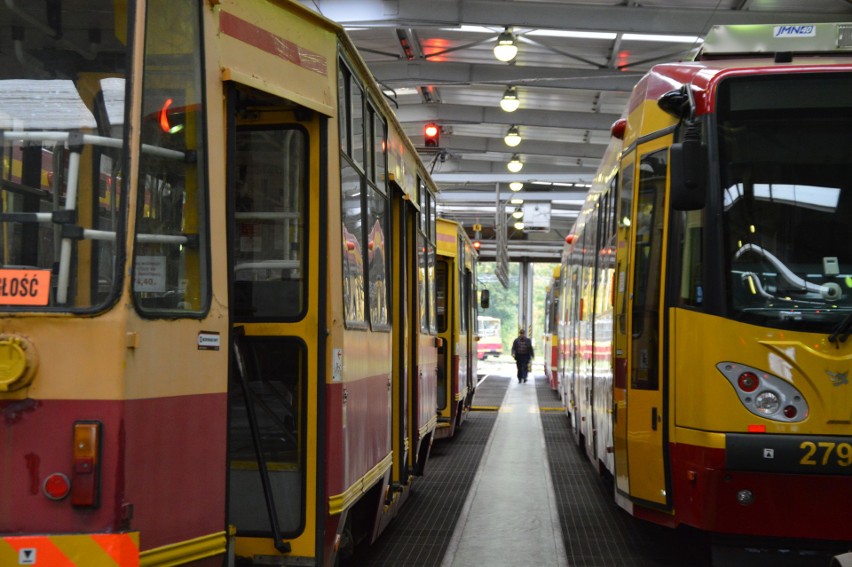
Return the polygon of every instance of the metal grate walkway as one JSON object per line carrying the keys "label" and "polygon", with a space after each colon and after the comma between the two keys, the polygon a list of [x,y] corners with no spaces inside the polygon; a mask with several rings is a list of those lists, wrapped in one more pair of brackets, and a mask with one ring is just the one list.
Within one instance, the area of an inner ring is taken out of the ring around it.
{"label": "metal grate walkway", "polygon": [[[433,445],[424,476],[416,479],[410,496],[399,515],[371,548],[361,551],[347,563],[354,567],[435,567],[440,566],[449,544],[497,417],[496,411],[471,411],[454,438],[437,441]],[[509,378],[490,377],[478,386],[473,403],[474,407],[492,408],[500,406],[508,388]]]}
{"label": "metal grate walkway", "polygon": [[[602,478],[575,444],[568,419],[556,394],[542,376],[527,384],[517,384],[514,378],[490,376],[478,386],[473,406],[481,411],[472,411],[457,437],[434,443],[425,476],[417,479],[411,496],[399,515],[378,541],[347,564],[356,567],[448,567],[458,559],[457,565],[487,565],[491,567],[512,567],[543,564],[534,552],[520,561],[509,553],[500,553],[531,537],[525,529],[509,530],[508,535],[497,539],[480,531],[481,553],[469,553],[472,548],[460,551],[459,535],[455,531],[460,517],[471,523],[474,535],[483,520],[474,517],[468,499],[472,486],[500,473],[487,459],[491,436],[510,437],[514,429],[497,430],[499,416],[513,406],[513,393],[522,392],[535,398],[534,408],[526,416],[540,422],[545,455],[539,458],[548,464],[551,502],[542,507],[535,522],[536,529],[560,531],[564,547],[563,563],[573,567],[710,567],[711,551],[705,537],[688,530],[670,530],[630,517],[614,503],[610,480]],[[744,557],[716,547],[712,551],[712,564],[724,567],[809,567],[827,565],[820,557],[791,557],[792,561],[780,561],[778,555],[766,558],[749,552]],[[496,514],[502,498],[492,497],[493,510]],[[469,562],[475,555],[476,563]]]}

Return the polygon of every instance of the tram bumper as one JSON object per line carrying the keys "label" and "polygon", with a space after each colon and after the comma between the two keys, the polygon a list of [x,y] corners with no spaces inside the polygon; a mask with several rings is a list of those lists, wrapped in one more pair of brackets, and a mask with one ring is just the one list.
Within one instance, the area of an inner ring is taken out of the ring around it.
{"label": "tram bumper", "polygon": [[[675,514],[679,522],[712,532],[821,540],[852,541],[852,508],[837,503],[852,501],[851,467],[812,467],[801,462],[808,453],[797,456],[801,446],[810,447],[805,443],[828,443],[828,441],[793,435],[727,434],[725,449],[682,444],[672,444],[672,467]],[[847,443],[848,439],[834,437],[832,443]]]}
{"label": "tram bumper", "polygon": [[78,567],[136,567],[140,565],[139,532],[122,533],[75,534],[71,535],[30,535],[8,536],[0,538],[0,565],[70,565]]}

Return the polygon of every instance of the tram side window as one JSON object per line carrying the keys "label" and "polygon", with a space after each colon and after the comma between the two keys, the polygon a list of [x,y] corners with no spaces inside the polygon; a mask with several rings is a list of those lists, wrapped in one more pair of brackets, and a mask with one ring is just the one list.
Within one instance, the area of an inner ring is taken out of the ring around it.
{"label": "tram side window", "polygon": [[341,146],[341,183],[343,295],[345,320],[348,327],[369,327],[375,330],[390,330],[390,316],[389,257],[388,242],[390,213],[386,184],[386,160],[385,123],[375,106],[366,96],[345,62],[341,59],[338,84]]}
{"label": "tram side window", "polygon": [[304,313],[306,307],[305,270],[305,230],[308,166],[307,133],[299,127],[242,128],[237,131],[235,172],[236,184],[234,260],[235,314],[238,319],[294,319]]}
{"label": "tram side window", "polygon": [[366,208],[367,218],[367,260],[369,284],[368,293],[370,308],[370,322],[373,329],[389,330],[390,317],[389,312],[390,298],[389,271],[390,251],[388,247],[389,221],[390,210],[387,196],[386,177],[386,159],[385,124],[379,113],[372,104],[368,102],[365,124],[365,146],[364,150],[366,166],[367,204]]}
{"label": "tram side window", "polygon": [[143,144],[140,157],[139,194],[136,206],[136,228],[133,271],[133,291],[137,309],[145,315],[175,317],[204,315],[208,307],[210,294],[207,243],[207,194],[203,83],[200,43],[201,39],[199,5],[191,0],[155,0],[148,3],[143,78],[141,139]]}
{"label": "tram side window", "polygon": [[460,316],[459,322],[460,326],[460,333],[464,335],[468,334],[470,326],[470,319],[471,291],[471,272],[462,266],[462,270],[459,275],[460,277],[459,310]]}
{"label": "tram side window", "polygon": [[632,387],[636,389],[657,390],[659,383],[657,357],[659,336],[660,282],[664,221],[663,201],[665,194],[666,168],[666,153],[660,151],[642,157],[639,175],[635,224],[633,302],[632,330],[635,356],[639,361],[631,378]]}
{"label": "tram side window", "polygon": [[373,142],[371,150],[374,156],[373,163],[372,177],[371,179],[381,186],[386,183],[387,179],[386,148],[387,150],[386,133],[386,124],[378,112],[373,111],[373,123],[372,134]]}
{"label": "tram side window", "polygon": [[357,171],[344,157],[341,162],[342,223],[343,291],[345,319],[348,325],[365,324],[365,279],[363,259],[362,212],[361,200],[362,186],[361,177]]}
{"label": "tram side window", "polygon": [[387,237],[388,233],[388,205],[387,198],[371,184],[368,191],[368,200],[367,204],[368,222],[367,248],[369,285],[368,294],[370,305],[370,320],[373,328],[387,328],[389,321],[389,303],[388,270],[389,253]]}
{"label": "tram side window", "polygon": [[617,182],[617,176],[610,181],[608,190],[603,196],[600,216],[602,225],[601,232],[598,273],[598,293],[596,310],[599,314],[612,310],[612,305],[615,263],[615,252],[617,244],[617,239],[615,201]]}
{"label": "tram side window", "polygon": [[545,315],[544,318],[544,328],[543,330],[545,335],[551,334],[552,325],[553,305],[553,287],[547,290],[545,295],[544,310]]}
{"label": "tram side window", "polygon": [[437,262],[435,283],[437,303],[436,305],[437,323],[437,328],[438,332],[446,332],[448,323],[448,303],[450,295],[449,286],[449,270],[447,262],[443,261]]}
{"label": "tram side window", "polygon": [[469,292],[470,294],[470,271],[466,269],[468,257],[464,239],[458,238],[458,272],[457,276],[459,284],[459,300],[458,311],[460,315],[459,319],[460,333],[464,335],[468,333],[468,323],[469,315],[468,311],[470,303]]}
{"label": "tram side window", "polygon": [[436,308],[435,272],[436,258],[436,218],[433,211],[435,207],[434,198],[427,188],[424,182],[419,180],[420,209],[417,241],[418,257],[418,283],[420,303],[420,323],[421,331],[433,334],[437,333]]}
{"label": "tram side window", "polygon": [[428,284],[428,294],[429,318],[430,324],[429,329],[432,334],[437,333],[437,323],[436,306],[437,302],[435,281],[436,281],[437,224],[436,221],[436,206],[434,197],[431,192],[424,190],[426,198],[428,214],[427,219],[428,246],[427,257],[428,270],[427,274]]}
{"label": "tram side window", "polygon": [[[634,166],[628,161],[624,166],[619,177],[620,186],[618,200],[616,230],[619,250],[628,250],[631,244],[631,226],[633,195]],[[617,308],[618,315],[618,332],[622,334],[627,333],[627,315],[626,310],[628,294],[624,292],[626,284],[626,278],[625,265],[617,266],[621,271],[615,274],[618,297],[620,298],[620,303]]]}
{"label": "tram side window", "polygon": [[701,211],[689,211],[677,214],[674,220],[679,225],[681,238],[680,243],[680,282],[679,303],[683,306],[700,307],[703,303],[702,265],[703,219]]}
{"label": "tram side window", "polygon": [[427,275],[428,271],[427,266],[427,242],[425,236],[418,234],[417,239],[418,282],[419,310],[420,328],[422,332],[428,332],[429,327],[427,297]]}

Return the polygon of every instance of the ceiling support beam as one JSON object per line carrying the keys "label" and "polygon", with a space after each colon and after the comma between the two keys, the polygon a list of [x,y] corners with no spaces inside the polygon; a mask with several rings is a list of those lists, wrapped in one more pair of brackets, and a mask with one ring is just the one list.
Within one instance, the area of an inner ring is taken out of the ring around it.
{"label": "ceiling support beam", "polygon": [[643,73],[617,71],[613,69],[581,69],[561,67],[509,66],[452,62],[403,61],[372,62],[369,67],[378,81],[391,87],[409,86],[413,83],[447,85],[491,84],[505,86],[509,84],[534,87],[623,92],[630,92]]}
{"label": "ceiling support beam", "polygon": [[593,114],[586,112],[527,110],[523,109],[510,113],[502,112],[495,99],[495,108],[490,108],[453,104],[430,104],[403,106],[395,111],[400,122],[428,122],[432,121],[448,124],[456,123],[479,124],[485,123],[510,125],[519,123],[532,126],[600,130],[609,131],[613,123],[621,117],[616,114]]}
{"label": "ceiling support beam", "polygon": [[[529,202],[542,201],[574,201],[579,204],[583,204],[587,191],[585,190],[570,191],[559,190],[555,191],[522,191],[517,193],[510,191],[500,191],[499,196],[501,202],[507,202],[512,198],[517,196]],[[440,191],[436,196],[438,203],[487,203],[494,205],[497,198],[494,191],[474,191],[453,189]]]}
{"label": "ceiling support beam", "polygon": [[[537,140],[524,140],[520,145],[513,148],[508,147],[502,139],[466,136],[443,135],[440,140],[440,149],[453,153],[487,153],[511,155],[517,153],[528,155],[536,155],[575,159],[589,160],[598,163],[606,145],[602,144],[593,144],[554,142],[549,142]],[[422,133],[410,137],[416,146],[424,146]]]}
{"label": "ceiling support beam", "polygon": [[[540,1],[520,2],[508,2],[504,0],[395,0],[304,0],[304,5],[318,11],[330,19],[345,25],[362,25],[400,27],[458,26],[462,24],[493,26],[496,32],[507,26],[552,29],[555,24],[564,29],[634,33],[654,33],[669,34],[674,28],[682,34],[705,34],[710,25],[775,23],[782,21],[801,23],[831,22],[848,20],[848,15],[820,13],[804,9],[792,10],[741,11],[726,9],[700,8],[677,10],[647,6],[607,6],[605,11],[596,5],[566,4]],[[804,8],[807,4],[802,1],[799,5]]]}

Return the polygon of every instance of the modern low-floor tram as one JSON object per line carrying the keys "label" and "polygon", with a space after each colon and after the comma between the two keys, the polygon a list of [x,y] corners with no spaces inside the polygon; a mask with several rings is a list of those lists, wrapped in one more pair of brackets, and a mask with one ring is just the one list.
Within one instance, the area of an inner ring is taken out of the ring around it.
{"label": "modern low-floor tram", "polygon": [[622,119],[613,126],[613,138],[563,254],[560,326],[560,383],[577,442],[593,462],[612,477],[616,502],[635,516],[669,526],[688,525],[711,533],[847,542],[852,540],[852,508],[837,503],[852,501],[852,340],[852,258],[849,247],[852,194],[850,163],[844,153],[851,144],[852,49],[842,25],[722,26],[712,30],[696,61],[658,65],[636,85]]}

